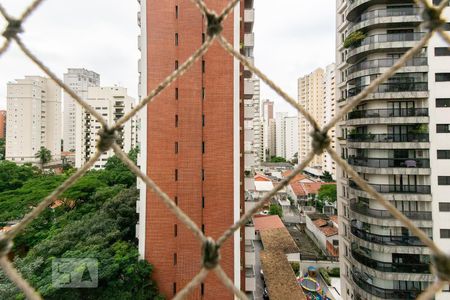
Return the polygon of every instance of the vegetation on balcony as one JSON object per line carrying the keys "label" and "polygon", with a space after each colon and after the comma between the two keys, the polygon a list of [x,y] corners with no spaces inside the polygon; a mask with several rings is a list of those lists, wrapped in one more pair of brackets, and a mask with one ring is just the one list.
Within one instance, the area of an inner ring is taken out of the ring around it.
{"label": "vegetation on balcony", "polygon": [[347,36],[344,41],[344,48],[356,47],[362,43],[360,42],[366,38],[366,35],[361,31],[355,31]]}

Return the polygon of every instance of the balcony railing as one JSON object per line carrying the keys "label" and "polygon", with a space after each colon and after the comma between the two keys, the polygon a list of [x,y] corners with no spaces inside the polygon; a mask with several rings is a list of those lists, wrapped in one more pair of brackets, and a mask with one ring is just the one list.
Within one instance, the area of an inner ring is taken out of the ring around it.
{"label": "balcony railing", "polygon": [[[380,184],[370,184],[377,192],[382,193],[409,193],[426,194],[430,194],[431,192],[431,187],[428,185],[400,185]],[[355,189],[362,190],[356,183],[350,180],[349,183],[350,187]]]}
{"label": "balcony railing", "polygon": [[375,260],[364,255],[354,250],[351,251],[351,252],[354,259],[360,263],[370,268],[380,271],[384,272],[407,273],[411,273],[430,274],[430,268],[429,264],[421,263],[395,263],[383,262]]}
{"label": "balcony railing", "polygon": [[350,165],[366,167],[377,168],[430,168],[430,163],[429,159],[407,158],[373,158],[353,157],[349,157],[348,162]]}
{"label": "balcony railing", "polygon": [[359,43],[351,47],[352,48],[360,47],[361,46],[370,45],[375,43],[396,42],[419,41],[424,37],[426,33],[422,32],[406,32],[404,33],[381,34],[373,35],[369,36],[365,38]]}
{"label": "balcony railing", "polygon": [[[350,205],[351,210],[360,214],[381,219],[391,219],[395,218],[386,210],[381,210],[370,208],[365,203],[359,202],[356,200],[351,200]],[[417,220],[432,220],[432,213],[429,211],[402,211],[403,214],[410,219]]]}
{"label": "balcony railing", "polygon": [[351,233],[355,236],[359,238],[369,242],[383,245],[406,246],[418,246],[423,247],[425,246],[419,238],[415,236],[410,236],[404,235],[400,236],[386,235],[382,235],[371,233],[365,230],[356,227],[356,222],[355,220],[351,222]]}
{"label": "balcony railing", "polygon": [[360,133],[352,133],[348,135],[347,140],[350,142],[370,142],[377,143],[384,142],[382,143],[391,142],[429,142],[429,133],[419,133],[397,134],[382,134]]}
{"label": "balcony railing", "polygon": [[[384,93],[405,92],[413,92],[428,91],[428,82],[405,82],[403,83],[385,83],[381,84],[375,89],[373,93]],[[355,96],[362,92],[368,85],[364,85],[360,86],[357,86],[348,90],[348,96],[351,97]]]}
{"label": "balcony railing", "polygon": [[[363,61],[363,62],[356,64],[348,68],[348,74],[352,74],[352,73],[364,70],[376,68],[388,68],[393,66],[398,60],[399,59],[388,58],[384,58],[386,59],[379,59]],[[425,66],[429,63],[426,57],[416,57],[406,62],[405,66]]]}
{"label": "balcony railing", "polygon": [[352,278],[355,283],[362,289],[368,293],[380,298],[387,299],[416,299],[422,291],[418,290],[410,290],[390,289],[386,289],[372,285],[372,284],[367,282],[362,279],[362,275],[356,274],[356,272],[352,272]]}
{"label": "balcony railing", "polygon": [[383,118],[390,117],[413,117],[428,116],[428,108],[405,108],[401,109],[397,108],[393,108],[391,109],[377,109],[361,110],[357,110],[353,111],[348,114],[348,119],[374,118],[385,117]]}
{"label": "balcony railing", "polygon": [[388,17],[405,16],[420,15],[421,11],[417,8],[410,8],[406,7],[408,8],[398,8],[380,9],[374,10],[361,14],[360,18],[358,18],[356,22],[360,22],[376,18],[384,17]]}

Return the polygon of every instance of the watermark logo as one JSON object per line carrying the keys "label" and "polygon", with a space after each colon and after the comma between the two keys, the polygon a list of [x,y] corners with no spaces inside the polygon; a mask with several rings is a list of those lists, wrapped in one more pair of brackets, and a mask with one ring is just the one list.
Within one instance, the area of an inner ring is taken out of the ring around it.
{"label": "watermark logo", "polygon": [[52,285],[56,288],[94,288],[98,287],[98,259],[86,258],[82,259],[78,258],[55,258],[52,263]]}

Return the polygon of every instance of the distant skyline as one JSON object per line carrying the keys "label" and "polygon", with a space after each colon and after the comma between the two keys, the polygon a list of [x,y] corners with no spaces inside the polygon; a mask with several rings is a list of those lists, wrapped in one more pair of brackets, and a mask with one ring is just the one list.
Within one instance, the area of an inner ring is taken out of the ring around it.
{"label": "distant skyline", "polygon": [[[137,61],[139,57],[137,46],[137,36],[139,32],[136,15],[139,7],[137,1],[118,1],[112,6],[109,0],[45,1],[24,25],[25,32],[21,35],[24,41],[36,55],[44,61],[61,79],[68,68],[86,68],[101,74],[101,85],[110,86],[117,84],[128,88],[129,95],[137,99],[137,88],[138,82]],[[279,6],[273,1],[255,1],[255,64],[294,98],[297,99],[297,79],[319,67],[324,67],[335,60],[334,44],[335,40],[335,2],[331,0],[302,1],[294,0],[284,0]],[[6,82],[28,75],[44,75],[14,44],[0,59],[0,109],[6,109]],[[275,112],[285,111],[293,115],[297,113],[265,84],[261,84],[261,99],[269,99],[275,102]],[[18,16],[31,0],[3,0],[2,3],[12,15]],[[0,28],[4,28],[7,24],[1,19]],[[315,11],[320,6],[320,14]]]}

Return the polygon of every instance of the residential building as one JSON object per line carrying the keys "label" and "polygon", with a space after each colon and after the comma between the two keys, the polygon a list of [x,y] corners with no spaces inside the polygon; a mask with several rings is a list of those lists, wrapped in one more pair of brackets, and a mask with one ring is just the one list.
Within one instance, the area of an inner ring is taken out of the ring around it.
{"label": "residential building", "polygon": [[[122,117],[134,107],[134,99],[127,94],[127,88],[115,86],[113,87],[89,87],[85,101],[97,112],[101,115],[104,120],[109,124],[113,124]],[[81,106],[76,106],[75,115],[76,124],[75,165],[78,168],[85,164],[96,151],[98,132],[102,127],[101,123]],[[136,118],[133,118],[128,122],[118,131],[119,139],[115,142],[127,153],[136,146]],[[94,166],[95,169],[100,169],[104,167],[107,161],[115,152],[111,149],[101,155],[101,156]]]}
{"label": "residential building", "polygon": [[[253,98],[254,88],[251,72],[215,43],[202,58],[151,102],[141,117],[141,153],[138,160],[141,170],[154,180],[199,227],[207,235],[216,239],[241,217],[240,208],[244,206],[244,190],[241,184],[244,180],[244,119],[244,100]],[[140,94],[145,95],[158,86],[160,82],[175,70],[200,47],[207,34],[204,18],[195,4],[188,0],[168,1],[142,0],[138,19],[141,29],[139,44],[142,56],[139,64],[140,78]],[[191,231],[170,212],[157,195],[140,182],[141,197],[138,204],[139,220],[137,231],[140,255],[154,265],[153,278],[157,281],[160,291],[169,299],[184,287],[199,272],[201,264],[201,245]],[[237,51],[242,51],[250,60],[253,56],[254,35],[253,30],[254,12],[252,0],[247,0],[239,3],[225,21],[222,34]],[[221,248],[221,265],[238,289],[252,291],[245,286],[246,274],[244,230],[236,232]],[[209,276],[187,298],[192,299],[235,299],[226,287],[214,276]],[[210,9],[219,12],[230,3],[226,0],[207,2]]]}
{"label": "residential building", "polygon": [[286,117],[288,117],[288,113],[286,112],[278,112],[277,114],[276,112],[275,124],[275,128],[276,134],[275,132],[276,150],[276,156],[285,158],[286,156]]}
{"label": "residential building", "polygon": [[[324,99],[323,103],[324,107],[323,112],[323,122],[322,126],[330,122],[335,115],[336,111],[336,82],[335,78],[336,64],[331,64],[326,67],[324,73],[324,85],[323,83],[324,91]],[[322,162],[322,171],[325,172],[325,171],[330,173],[335,180],[336,176],[336,163],[327,152],[324,152]],[[335,127],[333,127],[328,134],[331,140],[331,148],[335,149],[336,138]]]}
{"label": "residential building", "polygon": [[[98,87],[100,84],[100,75],[92,71],[81,68],[69,68],[67,72],[64,75],[64,83],[72,89],[81,99],[86,100],[89,87]],[[63,148],[65,152],[74,151],[76,147],[76,130],[77,130],[75,118],[76,108],[79,104],[68,94],[64,92],[64,101],[63,126]]]}
{"label": "residential building", "polygon": [[269,161],[270,157],[276,155],[275,148],[275,132],[274,109],[274,102],[269,100],[265,100],[262,104],[263,133],[264,147],[265,161]]}
{"label": "residential building", "polygon": [[335,215],[329,216],[325,214],[317,213],[309,213],[305,215],[306,225],[306,232],[312,239],[320,248],[325,253],[330,256],[339,256],[339,247],[338,224],[338,217]]}
{"label": "residential building", "polygon": [[286,117],[285,120],[285,152],[285,157],[287,160],[291,160],[296,156],[294,155],[298,155],[299,149],[298,147],[299,143],[299,134],[298,117],[294,116],[290,117]]}
{"label": "residential building", "polygon": [[[319,68],[311,73],[298,79],[298,98],[299,104],[303,106],[319,124],[320,124],[323,119],[324,102],[324,69]],[[310,134],[313,130],[312,126],[301,113],[298,114],[299,122],[299,147],[298,161],[304,161],[308,155],[312,150],[312,138]],[[322,156],[315,156],[309,166],[318,167],[322,167]]]}
{"label": "residential building", "polygon": [[[447,44],[436,36],[416,55],[349,113],[337,129],[338,141],[336,147],[339,154],[376,190],[430,237],[442,249],[450,249],[450,201],[447,196],[450,191],[450,136],[449,132],[450,82],[450,54]],[[413,299],[435,281],[435,276],[430,273],[430,250],[371,196],[359,188],[343,169],[337,166],[338,188],[338,200],[342,294],[345,299]],[[337,66],[336,79],[338,100],[337,107],[338,111],[396,62],[399,57],[418,43],[427,32],[427,28],[422,24],[421,9],[412,1],[349,1],[337,0]],[[442,293],[435,294],[435,299],[448,299],[450,295],[448,284]],[[359,32],[360,40],[346,39],[355,32]],[[450,14],[449,8],[445,8],[444,15],[448,20]]]}
{"label": "residential building", "polygon": [[6,159],[18,163],[34,163],[39,164],[39,159],[35,156],[42,146],[51,151],[52,161],[59,161],[61,150],[61,90],[59,86],[49,78],[37,76],[25,76],[25,79],[18,79],[14,82],[7,83],[7,116],[8,124],[7,128],[6,153]]}
{"label": "residential building", "polygon": [[251,79],[245,79],[245,84],[252,87],[251,88],[247,87],[250,92],[247,97],[244,98],[244,154],[245,170],[250,171],[257,167],[264,160],[262,123],[260,113],[260,79],[252,77]]}
{"label": "residential building", "polygon": [[5,110],[0,110],[0,139],[5,139],[6,135],[6,121],[7,111]]}

